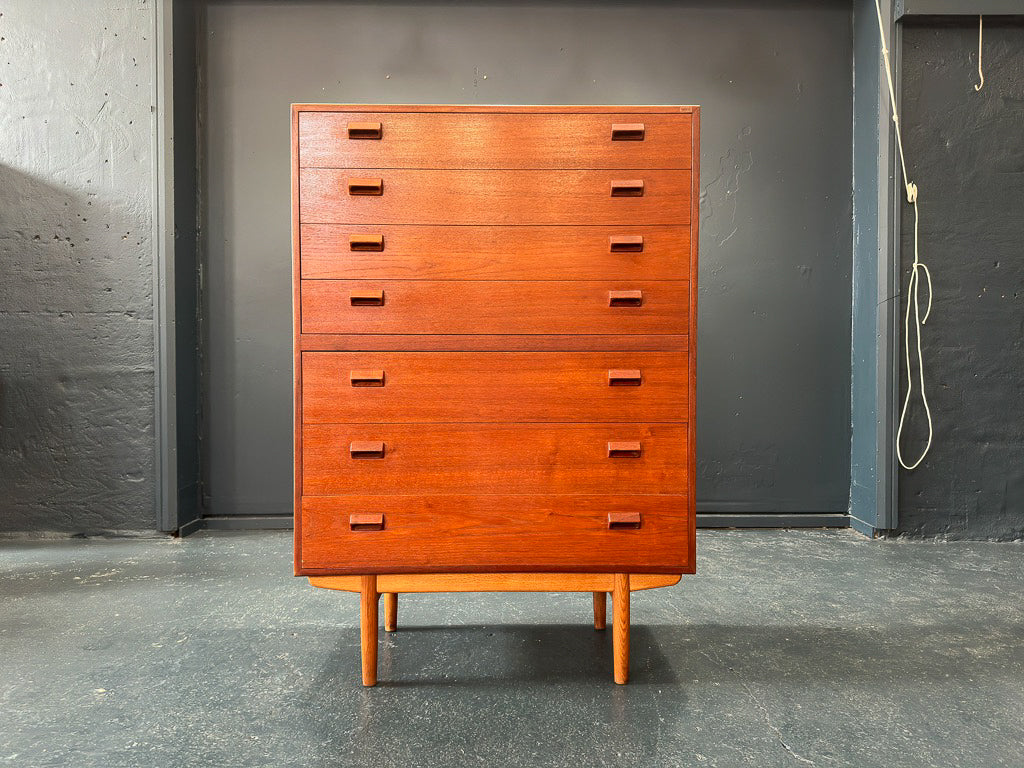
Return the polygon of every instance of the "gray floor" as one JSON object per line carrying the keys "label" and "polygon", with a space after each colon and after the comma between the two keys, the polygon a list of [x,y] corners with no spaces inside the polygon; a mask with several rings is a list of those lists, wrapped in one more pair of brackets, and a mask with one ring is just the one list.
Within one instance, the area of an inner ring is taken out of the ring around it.
{"label": "gray floor", "polygon": [[584,766],[1024,766],[1024,546],[1009,544],[867,541],[850,532],[705,532],[699,538],[699,572],[676,587],[633,595],[633,681],[624,688],[611,683],[610,635],[590,628],[590,598],[579,594],[422,596],[401,598],[399,634],[382,636],[379,687],[365,690],[359,684],[356,596],[317,590],[290,576],[290,537],[282,532],[202,534],[185,540],[0,542],[0,766],[347,766],[549,765]]}

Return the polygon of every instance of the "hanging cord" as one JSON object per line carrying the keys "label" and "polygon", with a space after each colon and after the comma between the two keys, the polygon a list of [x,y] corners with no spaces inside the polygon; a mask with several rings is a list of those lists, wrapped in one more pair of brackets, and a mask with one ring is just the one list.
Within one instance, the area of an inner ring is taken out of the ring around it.
{"label": "hanging cord", "polygon": [[[912,470],[921,464],[931,447],[933,435],[932,417],[925,390],[921,329],[930,314],[932,302],[932,282],[930,272],[925,264],[919,259],[919,228],[918,189],[916,184],[909,180],[905,160],[893,81],[892,69],[885,36],[885,29],[879,0],[875,0],[881,41],[881,48],[885,65],[892,116],[907,199],[914,209],[914,259],[908,285],[907,306],[904,322],[904,345],[907,379],[907,390],[900,417],[896,438],[896,451],[898,460],[903,469]],[[915,346],[919,375],[920,397],[927,418],[928,434],[926,445],[917,460],[911,464],[904,461],[901,450],[902,433],[913,391],[913,380],[911,364],[910,328],[912,308],[914,316]],[[927,305],[922,318],[919,297],[919,289],[922,273],[927,281],[928,293]]]}
{"label": "hanging cord", "polygon": [[982,69],[982,43],[983,21],[983,16],[979,15],[978,53],[978,73],[980,82],[974,86],[976,92],[981,90],[984,84],[984,77]]}

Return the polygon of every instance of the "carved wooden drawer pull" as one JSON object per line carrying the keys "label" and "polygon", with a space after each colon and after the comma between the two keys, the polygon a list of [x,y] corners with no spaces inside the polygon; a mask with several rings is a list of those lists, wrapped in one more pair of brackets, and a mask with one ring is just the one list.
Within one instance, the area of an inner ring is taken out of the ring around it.
{"label": "carved wooden drawer pull", "polygon": [[385,443],[382,441],[354,441],[350,443],[350,454],[351,458],[356,459],[383,458],[385,455]]}
{"label": "carved wooden drawer pull", "polygon": [[610,252],[642,252],[644,249],[644,240],[643,236],[618,235],[609,237],[609,248]]}
{"label": "carved wooden drawer pull", "polygon": [[641,513],[637,512],[609,512],[607,519],[607,525],[609,530],[620,530],[639,529],[641,526]]}
{"label": "carved wooden drawer pull", "polygon": [[608,292],[609,306],[614,307],[637,307],[642,305],[643,301],[643,294],[641,290],[617,290]]}
{"label": "carved wooden drawer pull", "polygon": [[350,251],[375,251],[379,252],[384,250],[384,239],[383,235],[375,234],[354,234],[350,236]]}
{"label": "carved wooden drawer pull", "polygon": [[608,371],[608,380],[609,386],[640,386],[642,381],[641,371],[638,369],[613,369]]}
{"label": "carved wooden drawer pull", "polygon": [[642,446],[640,441],[609,441],[607,444],[607,454],[609,458],[637,458],[641,456],[642,450]]}
{"label": "carved wooden drawer pull", "polygon": [[382,195],[383,189],[383,180],[380,178],[350,178],[347,183],[348,187],[348,194],[355,196],[367,196]]}
{"label": "carved wooden drawer pull", "polygon": [[350,373],[350,383],[352,387],[383,387],[385,383],[385,372],[382,370],[352,370]]}
{"label": "carved wooden drawer pull", "polygon": [[645,125],[642,123],[621,123],[619,124],[612,124],[612,135],[611,137],[613,141],[643,141],[645,137]]}
{"label": "carved wooden drawer pull", "polygon": [[384,529],[384,517],[382,513],[356,513],[349,516],[349,523],[351,531],[379,531]]}
{"label": "carved wooden drawer pull", "polygon": [[611,182],[611,195],[620,197],[629,196],[634,197],[643,196],[644,192],[645,184],[643,180],[615,180]]}
{"label": "carved wooden drawer pull", "polygon": [[382,306],[384,303],[384,294],[383,290],[362,290],[360,291],[354,291],[350,292],[350,302],[351,306]]}
{"label": "carved wooden drawer pull", "polygon": [[382,136],[382,124],[379,122],[349,122],[347,126],[348,134],[348,139],[380,139]]}

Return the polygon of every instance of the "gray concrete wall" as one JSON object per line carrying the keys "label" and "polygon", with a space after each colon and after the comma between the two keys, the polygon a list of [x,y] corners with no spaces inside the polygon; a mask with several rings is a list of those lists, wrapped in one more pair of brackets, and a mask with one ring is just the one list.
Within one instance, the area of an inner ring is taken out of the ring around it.
{"label": "gray concrete wall", "polygon": [[589,2],[372,3],[252,1],[210,3],[205,47],[207,171],[206,422],[205,488],[210,513],[291,513],[291,398],[288,108],[290,102],[586,103],[700,103],[703,109],[698,394],[698,508],[708,512],[846,512],[849,498],[850,410],[852,23],[850,2]]}
{"label": "gray concrete wall", "polygon": [[[933,449],[918,470],[899,473],[899,530],[908,534],[957,538],[1019,538],[1024,536],[1024,268],[1024,24],[985,16],[984,55],[985,86],[977,93],[977,17],[946,25],[906,21],[903,42],[902,101],[905,145],[911,178],[919,185],[922,259],[932,271],[935,295],[933,312],[923,330],[927,390],[936,428]],[[905,457],[915,460],[927,431],[921,406],[914,405],[905,442]],[[903,204],[901,255],[904,289],[912,260],[913,209]],[[901,369],[901,402],[907,377]]]}
{"label": "gray concrete wall", "polygon": [[153,318],[153,150],[154,2],[34,0],[0,3],[0,419],[0,531],[73,531],[155,530]]}

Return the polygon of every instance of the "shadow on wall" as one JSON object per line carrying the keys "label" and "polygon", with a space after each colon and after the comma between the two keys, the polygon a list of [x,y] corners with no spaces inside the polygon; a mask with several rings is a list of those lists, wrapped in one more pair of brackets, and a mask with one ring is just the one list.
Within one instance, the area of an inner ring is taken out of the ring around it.
{"label": "shadow on wall", "polygon": [[126,212],[104,203],[98,193],[77,193],[0,164],[0,532],[92,532],[155,528],[153,448],[153,335],[151,286],[140,287],[139,274],[151,270],[150,234],[118,230]]}

